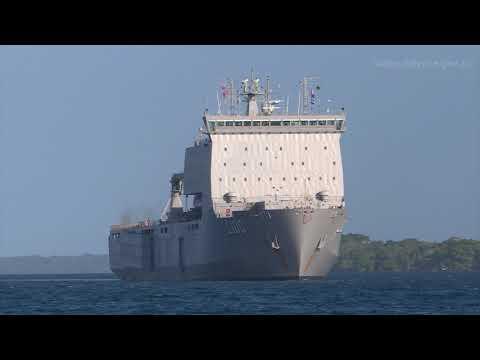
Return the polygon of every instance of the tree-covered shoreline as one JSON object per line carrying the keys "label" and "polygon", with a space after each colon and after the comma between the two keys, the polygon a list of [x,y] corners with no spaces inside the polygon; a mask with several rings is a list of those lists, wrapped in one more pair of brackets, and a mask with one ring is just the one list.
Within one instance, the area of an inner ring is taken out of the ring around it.
{"label": "tree-covered shoreline", "polygon": [[415,239],[406,239],[399,241],[373,241],[367,236],[359,234],[344,234],[341,241],[339,258],[333,270],[338,271],[347,271],[366,272],[399,271],[403,272],[414,271],[480,271],[480,240],[465,239],[454,237],[442,242],[423,241]]}

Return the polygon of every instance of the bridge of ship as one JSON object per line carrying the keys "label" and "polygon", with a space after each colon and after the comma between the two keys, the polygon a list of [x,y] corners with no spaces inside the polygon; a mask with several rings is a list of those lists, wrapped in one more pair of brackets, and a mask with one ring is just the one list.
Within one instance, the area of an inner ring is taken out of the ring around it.
{"label": "bridge of ship", "polygon": [[213,134],[226,133],[286,133],[284,132],[295,133],[342,132],[345,130],[345,113],[340,114],[316,115],[293,115],[263,116],[213,115],[204,115],[204,121],[209,133]]}

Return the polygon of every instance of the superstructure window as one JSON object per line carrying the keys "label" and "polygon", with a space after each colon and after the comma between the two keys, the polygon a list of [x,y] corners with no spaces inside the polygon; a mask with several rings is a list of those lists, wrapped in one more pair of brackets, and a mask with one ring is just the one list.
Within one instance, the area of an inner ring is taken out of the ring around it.
{"label": "superstructure window", "polygon": [[271,121],[270,124],[272,126],[280,126],[281,124],[281,122],[279,121]]}
{"label": "superstructure window", "polygon": [[332,126],[336,125],[335,124],[335,120],[328,120],[327,123],[327,125]]}
{"label": "superstructure window", "polygon": [[284,126],[290,126],[290,121],[283,121],[282,124]]}
{"label": "superstructure window", "polygon": [[318,125],[325,126],[326,125],[326,121],[324,120],[320,120],[322,121],[318,121]]}
{"label": "superstructure window", "polygon": [[310,121],[309,124],[310,122],[310,126],[317,126],[318,124],[318,122],[316,121]]}
{"label": "superstructure window", "polygon": [[260,126],[261,122],[260,124],[260,121],[253,121],[253,126]]}
{"label": "superstructure window", "polygon": [[226,124],[222,121],[218,121],[217,123],[216,121],[216,125],[220,127],[222,127]]}
{"label": "superstructure window", "polygon": [[308,125],[308,121],[301,121],[301,125],[304,126]]}
{"label": "superstructure window", "polygon": [[262,126],[269,126],[269,121],[262,121]]}
{"label": "superstructure window", "polygon": [[296,126],[300,125],[300,121],[292,121],[291,124],[292,126]]}
{"label": "superstructure window", "polygon": [[243,126],[251,126],[252,125],[251,121],[244,121],[243,124]]}
{"label": "superstructure window", "polygon": [[234,124],[234,122],[232,121],[227,121],[226,124],[226,126],[233,126]]}
{"label": "superstructure window", "polygon": [[242,122],[240,121],[236,121],[235,124],[235,126],[242,126]]}

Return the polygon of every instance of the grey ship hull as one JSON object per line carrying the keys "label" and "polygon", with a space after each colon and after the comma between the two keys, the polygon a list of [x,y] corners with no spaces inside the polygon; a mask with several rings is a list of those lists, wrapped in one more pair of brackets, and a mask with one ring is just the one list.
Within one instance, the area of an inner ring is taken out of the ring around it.
{"label": "grey ship hull", "polygon": [[305,213],[303,209],[285,209],[254,212],[250,211],[235,212],[233,218],[217,218],[212,211],[204,214],[196,231],[189,231],[189,227],[193,222],[169,223],[168,235],[161,234],[159,225],[153,226],[150,231],[123,233],[120,239],[109,237],[110,262],[112,271],[122,280],[245,280],[317,278],[326,276],[336,261],[339,252],[341,229],[345,221],[345,209],[317,209],[313,212]]}

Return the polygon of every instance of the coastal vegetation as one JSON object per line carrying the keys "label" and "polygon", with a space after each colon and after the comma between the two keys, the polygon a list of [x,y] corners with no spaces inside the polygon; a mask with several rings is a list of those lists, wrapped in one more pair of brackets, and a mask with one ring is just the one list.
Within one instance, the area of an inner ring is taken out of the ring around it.
{"label": "coastal vegetation", "polygon": [[462,271],[480,271],[480,240],[452,237],[445,241],[441,242],[424,241],[412,238],[396,241],[372,241],[368,236],[359,234],[344,234],[342,238],[339,258],[333,271],[357,271],[361,272],[384,271]]}

